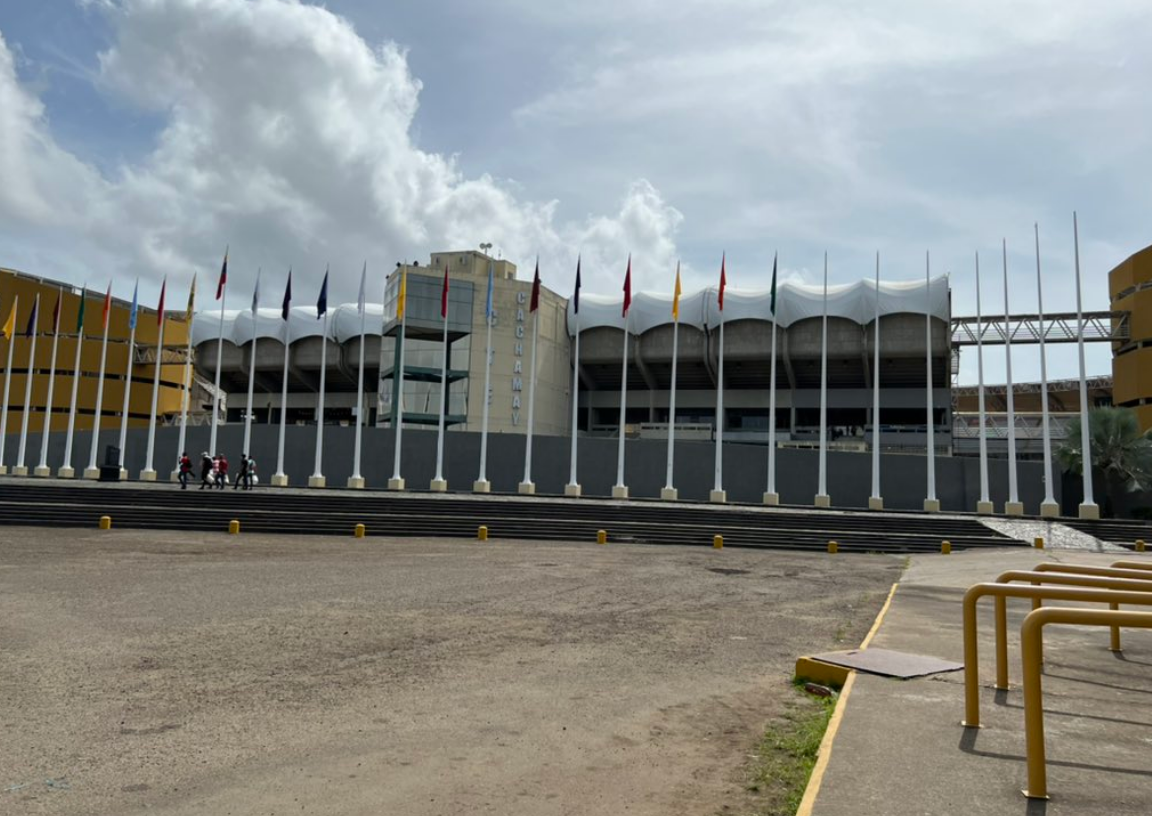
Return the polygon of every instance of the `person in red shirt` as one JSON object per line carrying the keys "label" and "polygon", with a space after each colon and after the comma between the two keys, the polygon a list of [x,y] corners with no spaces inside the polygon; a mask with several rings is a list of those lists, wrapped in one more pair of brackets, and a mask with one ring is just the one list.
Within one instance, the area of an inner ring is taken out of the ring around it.
{"label": "person in red shirt", "polygon": [[218,470],[217,485],[219,489],[223,489],[227,483],[228,466],[228,462],[225,456],[222,453],[218,455],[218,463],[217,468]]}
{"label": "person in red shirt", "polygon": [[181,485],[181,489],[187,489],[188,482],[192,469],[192,462],[186,450],[181,455],[178,465],[178,477]]}

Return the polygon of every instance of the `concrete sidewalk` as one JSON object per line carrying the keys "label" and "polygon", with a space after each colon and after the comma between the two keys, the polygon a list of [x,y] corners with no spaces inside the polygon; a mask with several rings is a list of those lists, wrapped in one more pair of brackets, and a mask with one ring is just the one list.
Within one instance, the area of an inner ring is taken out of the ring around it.
{"label": "concrete sidewalk", "polygon": [[[816,816],[921,816],[932,814],[1046,814],[1050,816],[1113,816],[1152,813],[1152,630],[1124,630],[1122,657],[1110,653],[1107,628],[1052,626],[1045,633],[1044,706],[1050,801],[1028,800],[1020,792],[1026,785],[1019,635],[1020,624],[1030,608],[1026,600],[1009,601],[1010,691],[994,691],[992,601],[984,598],[980,612],[981,730],[963,728],[963,671],[903,682],[858,673],[843,712],[811,811]],[[871,646],[962,661],[961,599],[965,589],[1009,569],[1026,569],[1046,560],[1106,566],[1117,560],[1152,556],[1016,550],[913,557]]]}

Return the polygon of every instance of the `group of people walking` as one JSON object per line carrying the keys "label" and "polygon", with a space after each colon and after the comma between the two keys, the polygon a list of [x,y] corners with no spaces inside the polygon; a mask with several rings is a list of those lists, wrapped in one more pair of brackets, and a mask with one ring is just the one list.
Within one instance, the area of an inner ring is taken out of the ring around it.
{"label": "group of people walking", "polygon": [[[209,488],[223,489],[228,485],[229,462],[221,452],[214,455],[205,452],[201,454],[200,475],[200,489]],[[245,453],[241,453],[240,468],[233,489],[254,489],[256,482],[256,461]],[[193,472],[193,463],[187,452],[182,452],[179,462],[179,479],[182,489],[186,489]]]}

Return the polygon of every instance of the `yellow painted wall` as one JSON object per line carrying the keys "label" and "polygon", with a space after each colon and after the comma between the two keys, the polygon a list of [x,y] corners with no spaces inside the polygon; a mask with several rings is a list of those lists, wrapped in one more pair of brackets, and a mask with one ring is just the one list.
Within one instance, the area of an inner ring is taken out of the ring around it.
{"label": "yellow painted wall", "polygon": [[1112,310],[1130,312],[1130,340],[1122,346],[1114,346],[1113,369],[1113,400],[1116,405],[1131,407],[1135,410],[1142,430],[1152,429],[1152,245],[1132,255],[1109,273],[1109,287]]}
{"label": "yellow painted wall", "polygon": [[[22,422],[31,340],[23,336],[36,295],[41,295],[31,396],[30,432],[38,432],[43,428],[52,356],[52,315],[59,294],[63,292],[50,429],[66,431],[74,374],[76,327],[81,294],[80,288],[0,268],[0,324],[6,321],[15,300],[19,297],[15,336],[10,342],[0,338],[0,389],[5,379],[9,380],[7,433],[18,433]],[[107,360],[101,414],[101,428],[119,428],[128,366],[128,346],[131,291],[114,292],[109,319]],[[89,291],[86,305],[77,398],[77,429],[86,430],[92,427],[99,374],[104,291]],[[155,368],[151,362],[134,364],[128,414],[130,427],[147,427]],[[161,386],[158,401],[158,416],[173,415],[180,411],[184,365],[164,364],[161,368]],[[182,355],[186,346],[188,326],[182,310],[176,313],[166,310],[164,348]],[[137,349],[154,347],[158,338],[157,314],[154,308],[139,307],[136,338]],[[167,303],[182,308],[187,293],[176,296],[169,290]],[[11,372],[7,368],[9,346],[13,353]]]}

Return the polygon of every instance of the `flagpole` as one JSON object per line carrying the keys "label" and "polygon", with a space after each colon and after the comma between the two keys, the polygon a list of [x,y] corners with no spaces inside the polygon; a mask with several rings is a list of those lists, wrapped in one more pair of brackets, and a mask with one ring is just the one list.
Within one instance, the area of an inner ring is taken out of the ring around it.
{"label": "flagpole", "polygon": [[1010,318],[1007,263],[1006,256],[1006,239],[1002,239],[1002,248],[1005,314],[1005,325],[1004,329],[1006,358],[1006,405],[1007,411],[1009,496],[1004,512],[1008,515],[1023,515],[1023,506],[1018,497],[1014,399],[1012,374],[1011,341],[1012,332]]}
{"label": "flagpole", "polygon": [[880,471],[880,324],[880,256],[878,250],[876,255],[873,338],[874,352],[872,370],[872,389],[873,393],[872,416],[872,491],[868,504],[870,510],[883,510],[883,500],[881,492]]}
{"label": "flagpole", "polygon": [[674,485],[674,442],[676,407],[677,380],[678,338],[679,314],[678,300],[680,293],[680,271],[678,262],[676,284],[674,295],[672,363],[670,397],[667,436],[666,485],[661,491],[661,499],[675,501],[678,497],[678,492]]}
{"label": "flagpole", "polygon": [[106,362],[106,358],[110,319],[110,298],[111,284],[110,282],[105,301],[107,308],[104,313],[103,318],[104,325],[101,346],[101,359],[100,363],[91,439],[90,440],[90,458],[88,466],[84,473],[84,479],[95,479],[99,477],[99,470],[96,465],[97,452],[100,429]]}
{"label": "flagpole", "polygon": [[401,269],[400,294],[398,298],[398,311],[400,311],[400,330],[397,340],[398,345],[399,371],[393,371],[393,378],[399,377],[398,386],[396,390],[395,411],[394,473],[388,484],[389,490],[405,490],[405,481],[401,473],[402,451],[403,402],[404,378],[405,335],[406,331],[406,269]]}
{"label": "flagpole", "polygon": [[163,343],[165,323],[164,318],[164,292],[166,285],[166,278],[162,285],[161,297],[158,312],[158,338],[156,350],[148,435],[146,450],[146,463],[145,468],[140,475],[141,481],[155,481],[157,473],[153,467],[155,435],[157,416],[159,386],[162,363]]}
{"label": "flagpole", "polygon": [[1080,263],[1077,213],[1073,212],[1076,285],[1079,371],[1079,389],[1081,413],[1081,444],[1083,491],[1083,500],[1078,509],[1079,518],[1099,519],[1099,506],[1094,502],[1090,418],[1086,381],[1084,343],[1084,322],[1082,312]]}
{"label": "flagpole", "polygon": [[531,474],[533,432],[534,426],[534,400],[536,373],[536,357],[539,328],[539,309],[535,309],[533,315],[533,333],[530,357],[528,415],[528,425],[526,438],[524,476],[523,480],[518,487],[518,492],[524,494],[535,494],[535,488]]}
{"label": "flagpole", "polygon": [[571,397],[572,408],[570,458],[570,478],[565,487],[565,495],[571,497],[579,497],[583,491],[577,479],[578,433],[579,358],[580,332],[579,303],[580,275],[580,261],[578,257],[577,278],[573,295],[575,326],[573,374]]}
{"label": "flagpole", "polygon": [[990,500],[986,428],[985,393],[982,342],[984,327],[982,322],[979,256],[978,250],[975,254],[977,336],[978,392],[980,478],[980,498],[977,504],[977,514],[992,514],[995,508]]}
{"label": "flagpole", "polygon": [[118,462],[120,470],[120,480],[126,480],[128,475],[125,466],[125,452],[129,411],[129,403],[133,372],[136,326],[134,322],[131,327],[127,359],[127,367],[119,439],[119,451]]}
{"label": "flagpole", "polygon": [[932,308],[930,266],[930,254],[926,250],[926,295],[925,335],[926,339],[926,408],[927,412],[926,431],[926,439],[927,495],[922,506],[925,512],[939,512],[940,504],[936,494],[935,450],[935,433],[933,391],[932,352]]}
{"label": "flagpole", "polygon": [[[180,426],[177,449],[177,456],[182,457],[185,452],[186,434],[188,412],[191,396],[192,354],[192,317],[187,320],[187,340],[185,360],[182,375],[182,389]],[[171,473],[171,481],[177,481],[179,476],[179,459],[177,466]]]}
{"label": "flagpole", "polygon": [[814,501],[815,507],[830,507],[830,497],[827,492],[826,478],[827,442],[827,430],[826,426],[827,408],[827,336],[828,324],[827,301],[827,271],[828,267],[827,252],[825,252],[824,259],[822,332],[821,359],[820,413],[819,418],[819,453],[818,492]]}
{"label": "flagpole", "polygon": [[79,313],[76,343],[76,352],[74,357],[73,378],[70,400],[69,415],[66,440],[66,447],[62,466],[57,471],[57,477],[62,478],[73,478],[75,473],[72,463],[72,457],[78,390],[80,375],[81,352],[83,345],[83,316],[87,295],[86,284],[83,291]]}
{"label": "flagpole", "polygon": [[353,475],[347,480],[346,487],[359,489],[364,487],[364,480],[361,474],[361,449],[364,414],[364,406],[363,385],[364,377],[365,311],[366,260],[362,277],[359,303],[360,321],[360,332],[357,395],[356,427],[354,443]]}
{"label": "flagpole", "polygon": [[1042,427],[1045,497],[1040,506],[1040,516],[1045,517],[1055,517],[1059,515],[1059,506],[1054,500],[1049,410],[1046,365],[1044,312],[1043,308],[1042,281],[1038,229],[1038,223],[1034,223],[1036,253],[1039,338],[1041,386]]}
{"label": "flagpole", "polygon": [[8,353],[4,376],[3,401],[0,411],[0,475],[7,474],[7,467],[4,463],[4,458],[7,435],[7,427],[9,390],[16,333],[15,328],[17,317],[18,295],[14,296],[10,320],[11,320],[10,336],[8,338]]}
{"label": "flagpole", "polygon": [[775,472],[776,440],[776,342],[778,315],[779,311],[777,299],[778,290],[776,282],[777,259],[774,254],[773,271],[773,279],[770,304],[772,319],[772,327],[770,357],[769,427],[768,436],[768,462],[767,489],[763,496],[763,504],[774,506],[779,504],[779,495],[776,488]]}
{"label": "flagpole", "polygon": [[724,260],[722,259],[721,279],[719,295],[719,331],[717,389],[715,428],[714,485],[709,497],[709,502],[722,503],[726,502],[726,493],[722,488],[723,452],[723,430],[725,422],[723,400],[725,386],[724,377],[724,330],[725,324],[723,308],[723,289],[725,284],[724,267]]}
{"label": "flagpole", "polygon": [[479,475],[473,486],[473,493],[489,493],[491,487],[486,475],[487,446],[490,396],[490,378],[492,354],[491,335],[493,299],[493,280],[494,272],[492,263],[489,259],[489,266],[488,289],[486,303],[486,335],[485,358],[485,376],[482,409],[482,428],[480,450]]}
{"label": "flagpole", "polygon": [[222,348],[225,314],[225,307],[227,296],[227,286],[226,275],[228,252],[227,248],[219,282],[217,297],[221,300],[218,336],[217,353],[214,382],[213,411],[210,433],[209,454],[213,456],[217,455],[217,434],[219,422],[220,386],[222,358]]}
{"label": "flagpole", "polygon": [[324,423],[326,368],[326,354],[328,343],[328,313],[326,308],[323,315],[322,338],[322,351],[319,389],[316,420],[317,424],[314,473],[309,477],[308,484],[309,488],[323,488],[326,484],[326,479],[322,473],[323,437]]}
{"label": "flagpole", "polygon": [[629,320],[626,313],[624,320],[623,353],[620,415],[619,424],[618,459],[617,480],[612,489],[612,498],[628,499],[628,489],[624,482],[625,428],[627,381],[628,344],[629,336]]}
{"label": "flagpole", "polygon": [[288,485],[288,478],[284,471],[285,438],[289,373],[290,333],[291,269],[290,269],[282,308],[283,334],[282,341],[284,346],[280,416],[278,439],[277,468],[270,481],[271,486],[283,487]]}
{"label": "flagpole", "polygon": [[47,396],[41,438],[40,464],[34,469],[33,474],[38,477],[47,477],[51,475],[51,470],[47,465],[48,447],[54,390],[60,319],[63,310],[62,295],[62,289],[58,295],[58,302],[55,316]]}
{"label": "flagpole", "polygon": [[254,372],[257,358],[258,322],[258,312],[259,284],[261,271],[258,267],[258,276],[253,296],[252,311],[252,338],[249,356],[249,371],[242,454],[245,458],[251,454],[250,440],[254,392]]}
{"label": "flagpole", "polygon": [[447,304],[448,272],[445,266],[444,286],[442,292],[442,304],[443,332],[442,343],[443,351],[441,385],[438,426],[436,471],[435,476],[430,485],[430,490],[437,492],[445,492],[447,488],[447,483],[443,476],[443,462],[445,419],[449,397],[447,389],[447,377],[450,352],[448,341],[448,311]]}
{"label": "flagpole", "polygon": [[17,463],[13,473],[18,476],[27,476],[28,471],[25,465],[26,442],[31,401],[32,382],[34,378],[35,351],[38,332],[39,309],[40,297],[37,293],[34,308],[31,341],[27,369],[24,408],[21,426],[21,435],[19,441]]}

